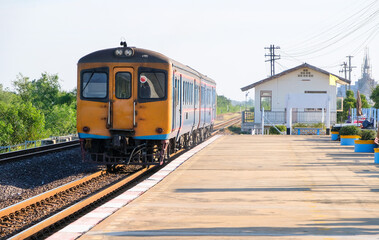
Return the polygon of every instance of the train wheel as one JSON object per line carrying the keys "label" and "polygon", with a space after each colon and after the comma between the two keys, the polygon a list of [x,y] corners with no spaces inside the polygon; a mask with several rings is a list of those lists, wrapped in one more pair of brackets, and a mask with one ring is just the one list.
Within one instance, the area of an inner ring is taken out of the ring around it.
{"label": "train wheel", "polygon": [[193,139],[193,146],[195,146],[199,143],[198,134],[199,133],[195,132],[192,137]]}
{"label": "train wheel", "polygon": [[193,138],[191,134],[187,134],[189,135],[186,135],[185,142],[185,148],[187,149],[191,149],[189,148],[193,147]]}
{"label": "train wheel", "polygon": [[165,162],[168,162],[170,159],[171,152],[172,148],[171,144],[169,143],[166,150],[165,158]]}

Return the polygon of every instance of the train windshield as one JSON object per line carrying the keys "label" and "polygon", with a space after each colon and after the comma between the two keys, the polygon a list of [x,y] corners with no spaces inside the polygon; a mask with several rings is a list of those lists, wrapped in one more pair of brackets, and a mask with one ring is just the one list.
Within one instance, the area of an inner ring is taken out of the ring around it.
{"label": "train windshield", "polygon": [[155,100],[164,99],[166,96],[166,74],[162,72],[140,72],[138,86],[138,94],[140,99],[151,100]]}
{"label": "train windshield", "polygon": [[107,87],[108,77],[107,73],[103,72],[85,72],[83,73],[82,74],[82,80],[81,84],[82,92],[81,90],[82,96],[83,98],[96,99],[103,99],[107,97]]}

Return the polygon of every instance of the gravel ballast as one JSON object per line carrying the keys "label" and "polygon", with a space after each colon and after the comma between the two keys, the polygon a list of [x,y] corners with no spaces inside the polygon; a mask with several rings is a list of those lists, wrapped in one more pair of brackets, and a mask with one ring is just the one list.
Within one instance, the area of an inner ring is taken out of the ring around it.
{"label": "gravel ballast", "polygon": [[26,199],[75,180],[79,179],[100,169],[97,165],[90,163],[83,163],[81,157],[80,148],[76,148],[55,153],[52,153],[8,163],[0,164],[0,209],[4,208]]}

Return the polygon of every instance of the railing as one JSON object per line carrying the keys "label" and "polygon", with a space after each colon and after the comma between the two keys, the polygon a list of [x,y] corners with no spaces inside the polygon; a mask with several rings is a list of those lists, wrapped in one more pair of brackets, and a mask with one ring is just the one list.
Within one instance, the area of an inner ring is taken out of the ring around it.
{"label": "railing", "polygon": [[285,111],[265,111],[265,119],[266,119],[273,124],[285,124],[286,122],[286,116]]}
{"label": "railing", "polygon": [[[322,122],[322,112],[303,112],[293,111],[292,114],[292,123],[318,123]],[[269,122],[273,124],[286,124],[286,111],[265,111],[265,119],[268,119]],[[242,122],[244,123],[255,122],[254,117],[254,113],[245,111],[242,114]],[[331,124],[337,123],[336,122],[336,112],[331,112],[330,114],[330,118]],[[326,114],[324,111],[324,123],[326,120]]]}
{"label": "railing", "polygon": [[250,133],[252,134],[250,135],[269,135],[269,129],[265,128],[264,130],[264,134],[262,134],[262,128],[258,127],[260,128],[252,128]]}
{"label": "railing", "polygon": [[254,122],[254,112],[244,111],[242,111],[242,122],[245,123],[250,122]]}
{"label": "railing", "polygon": [[[293,112],[292,118],[292,122],[295,123],[319,123],[323,121],[324,122],[326,122],[326,115],[325,111],[324,114],[321,112]],[[336,122],[336,112],[330,112],[330,122],[331,124],[335,124]]]}
{"label": "railing", "polygon": [[0,146],[0,153],[4,153],[13,151],[24,150],[26,149],[38,147],[46,145],[51,144],[69,141],[73,139],[77,138],[77,134],[70,134],[72,135],[62,136],[53,136],[47,139],[31,141],[26,141],[22,143],[16,145],[4,146]]}

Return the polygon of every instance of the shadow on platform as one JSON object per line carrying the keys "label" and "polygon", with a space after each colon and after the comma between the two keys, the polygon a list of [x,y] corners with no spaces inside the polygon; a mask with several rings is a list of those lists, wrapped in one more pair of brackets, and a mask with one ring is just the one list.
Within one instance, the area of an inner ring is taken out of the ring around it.
{"label": "shadow on platform", "polygon": [[328,220],[331,222],[326,224],[324,219],[318,221],[324,221],[324,223],[307,224],[306,226],[292,227],[227,227],[205,228],[183,228],[171,229],[149,230],[128,231],[100,233],[93,233],[93,235],[99,235],[117,237],[122,237],[126,236],[133,237],[178,237],[215,236],[233,237],[256,236],[348,236],[371,235],[375,235],[379,234],[379,218],[353,218],[352,219]]}
{"label": "shadow on platform", "polygon": [[196,188],[180,189],[176,189],[175,192],[186,193],[191,193],[210,192],[249,192],[268,191],[311,191],[311,189],[309,188],[287,188],[283,187],[285,188]]}

